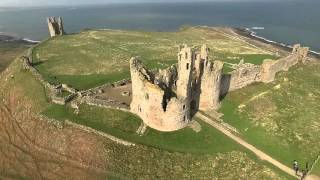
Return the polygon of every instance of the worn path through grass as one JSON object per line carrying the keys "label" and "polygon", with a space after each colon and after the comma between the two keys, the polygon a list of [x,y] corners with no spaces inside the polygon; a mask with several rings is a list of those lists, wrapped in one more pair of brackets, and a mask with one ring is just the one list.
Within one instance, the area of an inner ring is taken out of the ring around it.
{"label": "worn path through grass", "polygon": [[254,153],[261,159],[267,161],[280,169],[290,175],[294,177],[298,178],[295,174],[295,173],[292,169],[281,163],[275,159],[258,149],[244,140],[237,136],[233,134],[227,129],[220,124],[216,122],[212,119],[200,112],[199,111],[196,115],[196,116],[205,122],[218,130],[241,145]]}

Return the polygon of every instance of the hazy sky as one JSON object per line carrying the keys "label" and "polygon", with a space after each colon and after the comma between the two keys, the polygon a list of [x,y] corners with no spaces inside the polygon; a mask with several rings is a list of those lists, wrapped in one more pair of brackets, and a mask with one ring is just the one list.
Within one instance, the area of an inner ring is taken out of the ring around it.
{"label": "hazy sky", "polygon": [[[173,2],[171,1],[179,2],[197,2],[200,0],[0,0],[0,6],[36,6],[57,5],[69,5],[74,6],[72,5],[91,4],[98,4],[105,3],[103,4],[110,3],[126,3],[131,2],[129,3],[142,2]],[[204,1],[229,1],[233,2],[240,1],[271,1],[269,0],[201,0]],[[282,0],[272,0],[275,1],[284,1]]]}

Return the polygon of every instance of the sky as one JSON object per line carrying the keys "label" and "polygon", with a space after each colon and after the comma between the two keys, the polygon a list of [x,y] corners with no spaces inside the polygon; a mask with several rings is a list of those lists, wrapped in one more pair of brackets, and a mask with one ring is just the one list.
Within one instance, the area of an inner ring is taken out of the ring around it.
{"label": "sky", "polygon": [[[0,6],[39,6],[60,5],[66,5],[71,6],[89,4],[98,4],[117,3],[128,3],[149,2],[173,2],[171,1],[180,2],[199,2],[199,0],[0,0]],[[201,0],[204,1],[213,1],[211,2],[218,1],[227,1],[231,2],[248,1],[271,1],[269,0]],[[275,1],[284,1],[282,0],[272,0]]]}

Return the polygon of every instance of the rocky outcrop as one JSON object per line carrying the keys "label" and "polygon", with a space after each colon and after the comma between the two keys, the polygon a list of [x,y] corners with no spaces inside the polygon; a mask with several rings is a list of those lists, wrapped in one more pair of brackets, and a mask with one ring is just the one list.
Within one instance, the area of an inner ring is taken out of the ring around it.
{"label": "rocky outcrop", "polygon": [[54,17],[49,17],[48,19],[47,17],[47,22],[50,36],[53,37],[57,36],[61,36],[65,34],[63,23],[63,21],[61,17],[56,18]]}

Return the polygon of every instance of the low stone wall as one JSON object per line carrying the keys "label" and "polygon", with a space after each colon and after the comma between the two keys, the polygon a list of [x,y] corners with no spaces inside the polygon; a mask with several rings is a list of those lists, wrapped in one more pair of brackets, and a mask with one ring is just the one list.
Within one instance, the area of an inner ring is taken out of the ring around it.
{"label": "low stone wall", "polygon": [[82,104],[82,103],[95,106],[108,108],[120,110],[128,112],[130,112],[130,107],[127,105],[123,103],[112,100],[108,100],[100,99],[89,96],[84,96],[79,99],[79,103]]}
{"label": "low stone wall", "polygon": [[61,130],[62,129],[64,128],[65,123],[61,121],[55,120],[57,119],[52,119],[42,115],[38,115],[37,117],[41,120],[42,120],[48,123],[53,125],[57,128]]}
{"label": "low stone wall", "polygon": [[131,80],[129,79],[123,79],[125,80],[121,80],[113,83],[109,83],[96,87],[86,90],[80,92],[80,95],[83,96],[91,96],[91,95],[100,93],[101,90],[111,87],[117,87],[125,85],[131,82]]}
{"label": "low stone wall", "polygon": [[78,94],[75,93],[71,94],[65,97],[58,97],[56,94],[52,95],[51,96],[51,101],[56,104],[63,105],[64,105],[74,99],[77,95]]}

